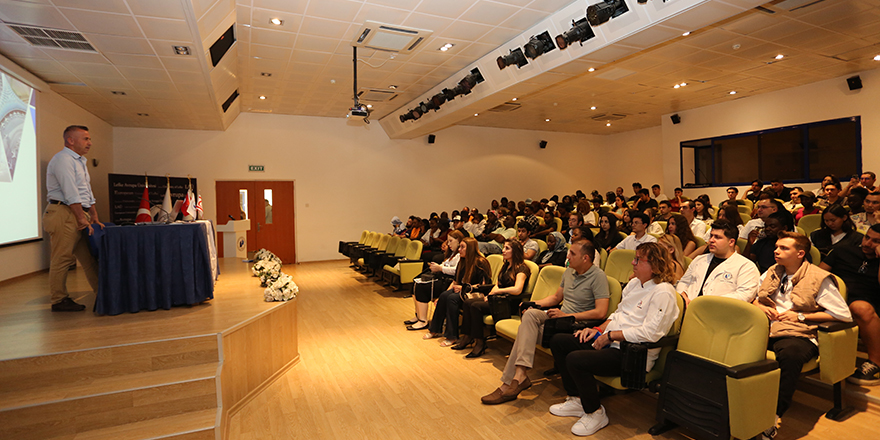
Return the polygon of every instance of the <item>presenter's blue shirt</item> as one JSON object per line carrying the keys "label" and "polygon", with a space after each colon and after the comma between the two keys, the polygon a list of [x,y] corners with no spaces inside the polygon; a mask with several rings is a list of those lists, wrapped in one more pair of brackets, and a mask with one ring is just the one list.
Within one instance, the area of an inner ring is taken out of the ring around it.
{"label": "presenter's blue shirt", "polygon": [[47,200],[54,200],[63,202],[68,205],[80,203],[85,211],[95,204],[95,199],[90,186],[90,176],[87,169],[87,159],[66,147],[50,159],[47,169]]}

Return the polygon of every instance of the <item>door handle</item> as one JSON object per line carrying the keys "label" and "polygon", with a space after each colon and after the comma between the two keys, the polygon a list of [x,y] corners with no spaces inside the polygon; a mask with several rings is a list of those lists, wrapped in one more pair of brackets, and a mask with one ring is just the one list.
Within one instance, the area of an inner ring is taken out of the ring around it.
{"label": "door handle", "polygon": [[261,228],[261,225],[258,221],[257,223],[257,232],[260,232]]}

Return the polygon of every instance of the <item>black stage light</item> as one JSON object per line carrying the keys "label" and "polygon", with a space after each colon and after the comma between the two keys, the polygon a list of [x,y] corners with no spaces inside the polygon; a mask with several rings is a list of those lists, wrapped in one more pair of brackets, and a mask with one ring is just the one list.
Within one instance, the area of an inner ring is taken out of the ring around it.
{"label": "black stage light", "polygon": [[525,55],[530,59],[534,59],[542,55],[555,49],[556,47],[548,31],[546,31],[538,35],[532,36],[527,44],[523,47]]}
{"label": "black stage light", "polygon": [[412,112],[407,112],[407,113],[400,115],[399,118],[402,123],[406,122],[408,120],[414,120],[415,118],[412,114]]}
{"label": "black stage light", "polygon": [[433,101],[434,100],[429,100],[426,102],[421,102],[418,107],[424,115],[425,114],[431,110],[437,111],[439,109],[439,105],[435,105]]}
{"label": "black stage light", "polygon": [[560,49],[565,49],[573,43],[578,42],[582,45],[583,42],[587,40],[596,37],[586,18],[583,18],[577,21],[572,20],[572,28],[565,32],[555,37],[556,43]]}
{"label": "black stage light", "polygon": [[424,113],[418,107],[413,109],[409,112],[413,115],[413,117],[414,120],[418,120]]}
{"label": "black stage light", "polygon": [[508,66],[515,65],[519,68],[529,63],[528,62],[520,48],[516,48],[511,50],[509,54],[505,56],[499,56],[496,61],[500,70],[502,70]]}
{"label": "black stage light", "polygon": [[447,101],[454,100],[457,95],[453,89],[445,88],[441,91]]}
{"label": "black stage light", "polygon": [[628,8],[623,0],[603,0],[602,2],[589,6],[586,11],[589,23],[593,26],[597,26],[606,22],[610,19],[619,16],[628,11]]}
{"label": "black stage light", "polygon": [[440,92],[440,93],[435,94],[430,100],[432,104],[438,108],[447,101],[447,98],[444,92]]}
{"label": "black stage light", "polygon": [[484,79],[479,70],[476,68],[471,71],[471,73],[465,77],[461,80],[460,80],[459,84],[464,84],[470,89],[474,87],[475,85],[480,83],[484,81]]}

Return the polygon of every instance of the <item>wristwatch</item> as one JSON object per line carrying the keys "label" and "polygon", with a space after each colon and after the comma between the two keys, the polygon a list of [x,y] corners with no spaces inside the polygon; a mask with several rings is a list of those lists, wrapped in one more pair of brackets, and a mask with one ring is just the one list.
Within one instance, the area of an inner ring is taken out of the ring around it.
{"label": "wristwatch", "polygon": [[799,322],[804,323],[805,321],[805,315],[802,313],[798,313],[797,316]]}

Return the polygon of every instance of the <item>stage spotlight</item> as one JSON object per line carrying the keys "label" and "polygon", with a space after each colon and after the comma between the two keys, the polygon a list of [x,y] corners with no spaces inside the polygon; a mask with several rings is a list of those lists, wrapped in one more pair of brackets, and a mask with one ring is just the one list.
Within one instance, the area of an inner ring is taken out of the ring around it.
{"label": "stage spotlight", "polygon": [[512,49],[509,54],[505,56],[499,56],[496,61],[500,70],[502,70],[508,66],[515,65],[519,68],[529,63],[528,62],[520,48]]}
{"label": "stage spotlight", "polygon": [[453,89],[445,88],[441,91],[441,93],[447,101],[449,101],[454,100],[457,95]]}
{"label": "stage spotlight", "polygon": [[400,121],[403,123],[409,120],[415,120],[415,117],[413,116],[411,111],[409,112],[408,112],[399,116]]}
{"label": "stage spotlight", "polygon": [[438,108],[447,101],[446,95],[442,92],[434,95],[430,100],[432,104]]}
{"label": "stage spotlight", "polygon": [[603,0],[602,2],[589,6],[586,11],[587,13],[587,19],[592,26],[598,26],[608,21],[609,19],[617,17],[628,11],[628,8],[623,0]]}
{"label": "stage spotlight", "polygon": [[562,50],[564,50],[574,42],[578,42],[582,45],[583,41],[596,37],[585,17],[577,21],[572,20],[572,28],[565,32],[555,37],[557,46]]}
{"label": "stage spotlight", "polygon": [[433,98],[427,101],[429,102],[421,102],[418,107],[424,115],[425,114],[431,110],[437,111],[439,109],[439,105],[437,105],[433,102]]}
{"label": "stage spotlight", "polygon": [[556,47],[548,31],[546,31],[538,35],[532,36],[527,44],[523,47],[525,55],[530,59],[534,59],[555,49]]}

